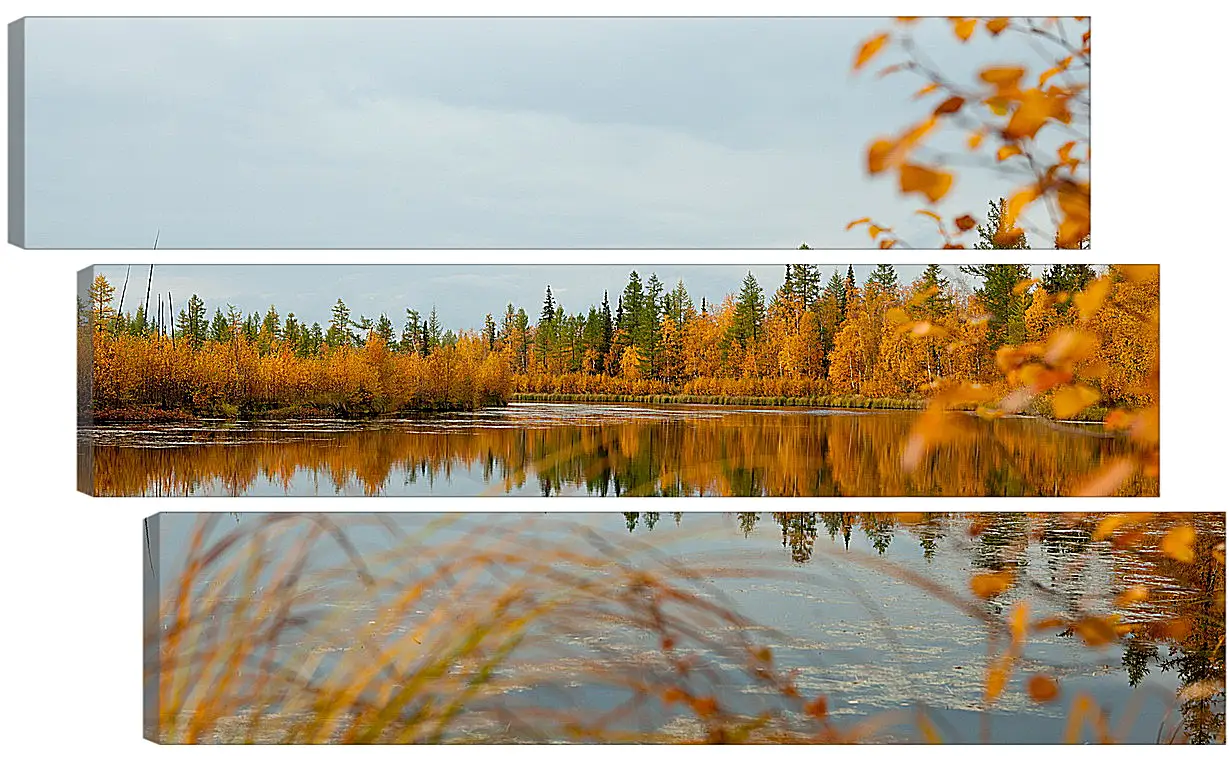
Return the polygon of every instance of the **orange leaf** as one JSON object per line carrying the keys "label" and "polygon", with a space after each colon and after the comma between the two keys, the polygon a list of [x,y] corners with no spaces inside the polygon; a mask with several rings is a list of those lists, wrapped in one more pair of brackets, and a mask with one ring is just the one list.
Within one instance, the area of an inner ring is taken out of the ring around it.
{"label": "orange leaf", "polygon": [[1009,19],[1005,17],[1000,17],[987,20],[985,23],[986,28],[992,35],[997,36],[1009,25]]}
{"label": "orange leaf", "polygon": [[884,239],[879,242],[879,249],[889,249],[893,247],[898,241],[894,239]]}
{"label": "orange leaf", "polygon": [[1000,147],[996,154],[997,161],[1001,162],[1012,156],[1022,154],[1021,148],[1014,144],[1010,144]]}
{"label": "orange leaf", "polygon": [[853,68],[855,71],[860,69],[878,53],[888,41],[889,37],[889,33],[881,33],[864,42],[859,49],[854,62]]}
{"label": "orange leaf", "polygon": [[965,98],[958,96],[951,96],[936,107],[933,114],[937,115],[949,114],[957,112],[962,108],[965,102]]}
{"label": "orange leaf", "polygon": [[1196,537],[1195,529],[1191,525],[1184,524],[1173,527],[1163,538],[1160,545],[1162,552],[1170,558],[1186,563],[1192,563],[1195,559],[1195,553],[1193,547]]}
{"label": "orange leaf", "polygon": [[1106,539],[1113,535],[1118,529],[1133,522],[1134,518],[1132,515],[1124,513],[1119,513],[1108,515],[1100,521],[1092,537],[1094,541],[1098,541]]}
{"label": "orange leaf", "polygon": [[1069,96],[1063,93],[1044,92],[1037,89],[1030,89],[1022,94],[1018,104],[1002,134],[1005,139],[1014,141],[1023,138],[1033,138],[1046,123],[1052,120],[1063,123],[1069,123],[1071,116],[1067,106]]}
{"label": "orange leaf", "polygon": [[1047,703],[1056,699],[1059,694],[1059,689],[1055,680],[1049,676],[1041,675],[1035,675],[1029,679],[1027,684],[1029,697],[1038,703]]}
{"label": "orange leaf", "polygon": [[872,220],[868,217],[865,217],[849,222],[846,227],[846,231],[850,230],[854,227],[863,224],[869,223]]}
{"label": "orange leaf", "polygon": [[1096,390],[1081,384],[1075,384],[1064,387],[1056,392],[1053,397],[1053,409],[1055,417],[1059,419],[1071,418],[1100,400],[1100,393]]}
{"label": "orange leaf", "polygon": [[914,212],[917,214],[928,216],[938,223],[942,223],[941,217],[936,213],[932,211],[925,209],[919,209]]}
{"label": "orange leaf", "polygon": [[1020,67],[991,67],[982,70],[979,74],[981,80],[995,87],[997,96],[1002,97],[1018,92],[1018,83],[1025,73],[1025,69]]}
{"label": "orange leaf", "polygon": [[1039,77],[1038,87],[1043,87],[1050,78],[1066,70],[1072,61],[1072,57],[1068,56],[1062,60],[1054,67],[1042,73]]}
{"label": "orange leaf", "polygon": [[938,83],[930,83],[923,87],[912,96],[915,98],[920,98],[937,90],[939,87]]}
{"label": "orange leaf", "polygon": [[1114,642],[1119,638],[1113,622],[1103,616],[1086,616],[1075,623],[1072,628],[1077,635],[1090,647],[1100,647]]}
{"label": "orange leaf", "polygon": [[946,172],[922,166],[905,164],[901,168],[899,181],[901,193],[917,192],[926,196],[932,203],[941,200],[950,189],[953,179],[952,175]]}
{"label": "orange leaf", "polygon": [[980,133],[973,133],[969,135],[967,142],[968,149],[975,150],[979,147],[983,139],[983,135]]}
{"label": "orange leaf", "polygon": [[1135,585],[1128,588],[1119,594],[1115,600],[1115,605],[1119,607],[1125,607],[1147,600],[1149,596],[1149,591],[1146,587],[1139,585]]}
{"label": "orange leaf", "polygon": [[869,235],[872,240],[876,239],[882,230],[882,228],[876,225],[872,224],[868,226],[868,231]]}
{"label": "orange leaf", "polygon": [[963,42],[969,40],[976,28],[976,19],[966,18],[957,18],[952,20],[955,35]]}
{"label": "orange leaf", "polygon": [[1108,276],[1104,276],[1087,285],[1084,290],[1078,293],[1073,297],[1073,301],[1079,310],[1081,321],[1086,322],[1090,320],[1101,307],[1108,296],[1111,285],[1111,281]]}
{"label": "orange leaf", "polygon": [[985,697],[987,701],[992,701],[998,698],[1005,688],[1010,676],[1013,659],[1008,657],[994,660],[987,670]]}
{"label": "orange leaf", "polygon": [[968,231],[976,226],[976,220],[971,216],[966,214],[959,217],[954,222],[961,232]]}
{"label": "orange leaf", "polygon": [[868,149],[867,158],[867,164],[869,173],[873,175],[881,172],[887,168],[887,162],[889,157],[896,147],[896,143],[885,139],[879,139],[874,141]]}
{"label": "orange leaf", "polygon": [[1010,573],[1002,572],[975,574],[970,581],[970,588],[977,597],[984,599],[992,598],[1007,590],[1012,584],[1014,579]]}

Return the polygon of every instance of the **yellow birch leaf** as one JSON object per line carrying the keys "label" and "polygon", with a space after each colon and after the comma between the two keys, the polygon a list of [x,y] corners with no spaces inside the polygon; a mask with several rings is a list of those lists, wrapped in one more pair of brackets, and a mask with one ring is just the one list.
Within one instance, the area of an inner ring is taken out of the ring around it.
{"label": "yellow birch leaf", "polygon": [[1014,144],[1008,144],[999,148],[996,154],[996,159],[1001,162],[1013,156],[1022,154],[1021,148]]}
{"label": "yellow birch leaf", "polygon": [[1100,521],[1092,537],[1094,541],[1101,541],[1109,538],[1120,528],[1132,522],[1132,516],[1124,513],[1117,513],[1108,515]]}
{"label": "yellow birch leaf", "polygon": [[953,20],[953,29],[956,36],[963,42],[967,42],[973,34],[976,28],[977,20],[970,18],[957,18]]}
{"label": "yellow birch leaf", "polygon": [[859,49],[855,58],[853,68],[855,71],[860,69],[878,53],[888,41],[889,37],[889,33],[880,33],[864,42]]}
{"label": "yellow birch leaf", "polygon": [[1013,584],[1013,578],[1010,573],[1002,572],[975,574],[970,581],[970,590],[978,597],[984,599],[992,598],[1007,590]]}
{"label": "yellow birch leaf", "polygon": [[992,35],[997,36],[1006,29],[1009,23],[1009,19],[1005,17],[999,17],[987,20],[985,23],[986,28]]}
{"label": "yellow birch leaf", "polygon": [[1126,607],[1147,600],[1149,596],[1149,591],[1146,587],[1138,585],[1133,585],[1122,592],[1115,598],[1115,605],[1119,607]]}
{"label": "yellow birch leaf", "polygon": [[953,176],[949,173],[922,166],[905,164],[901,167],[900,172],[899,186],[902,193],[917,192],[924,195],[933,203],[942,199],[950,189],[953,181]]}
{"label": "yellow birch leaf", "polygon": [[1160,545],[1162,552],[1172,559],[1191,564],[1196,559],[1193,547],[1196,537],[1195,529],[1187,524],[1172,527],[1163,538]]}
{"label": "yellow birch leaf", "polygon": [[1028,693],[1031,699],[1038,703],[1047,703],[1055,700],[1059,694],[1059,690],[1057,682],[1051,677],[1043,675],[1034,675],[1029,680],[1027,685]]}
{"label": "yellow birch leaf", "polygon": [[1060,389],[1054,394],[1052,404],[1055,417],[1059,419],[1065,419],[1073,417],[1100,400],[1100,393],[1096,390],[1081,384],[1074,384]]}
{"label": "yellow birch leaf", "polygon": [[1073,301],[1079,310],[1081,322],[1088,322],[1099,310],[1108,296],[1111,285],[1111,279],[1107,276],[1103,276],[1086,286],[1084,290],[1074,296]]}

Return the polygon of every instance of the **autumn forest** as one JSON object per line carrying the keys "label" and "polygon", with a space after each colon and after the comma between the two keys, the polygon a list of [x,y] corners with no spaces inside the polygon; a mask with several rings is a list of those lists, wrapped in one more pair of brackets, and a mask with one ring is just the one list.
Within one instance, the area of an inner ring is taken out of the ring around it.
{"label": "autumn forest", "polygon": [[[456,331],[442,328],[434,308],[354,318],[339,297],[326,328],[270,306],[264,313],[208,307],[193,294],[170,320],[170,310],[124,312],[114,286],[97,274],[80,314],[83,354],[91,356],[94,418],[208,415],[368,416],[418,410],[465,409],[506,402],[514,396],[548,399],[666,399],[724,403],[915,407],[945,381],[972,382],[1003,398],[1011,388],[1011,365],[1039,345],[1079,332],[1066,343],[1076,355],[1068,394],[1031,403],[1035,411],[1066,418],[1152,404],[1146,377],[1158,358],[1158,335],[1153,324],[1160,286],[1156,268],[1049,265],[1036,278],[1027,264],[962,265],[955,275],[932,263],[912,283],[902,284],[893,265],[881,264],[859,285],[851,268],[824,276],[814,264],[785,265],[783,284],[768,297],[752,274],[720,302],[694,301],[682,280],[670,288],[633,270],[621,292],[606,292],[583,312],[571,312],[553,299],[549,285],[536,316],[513,304],[487,316],[479,329]],[[979,287],[968,292],[954,288],[953,278],[971,277]]]}

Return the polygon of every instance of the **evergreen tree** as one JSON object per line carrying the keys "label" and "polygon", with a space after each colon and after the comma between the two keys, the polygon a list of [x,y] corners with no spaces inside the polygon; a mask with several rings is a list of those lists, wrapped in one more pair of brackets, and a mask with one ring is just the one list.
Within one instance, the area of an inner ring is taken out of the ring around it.
{"label": "evergreen tree", "polygon": [[952,311],[954,305],[950,282],[943,272],[940,266],[936,264],[929,264],[921,277],[921,287],[923,291],[934,291],[920,303],[925,309],[928,317],[935,318],[945,315]]}
{"label": "evergreen tree", "polygon": [[1004,241],[1000,234],[1002,227],[1002,218],[1007,201],[1001,197],[997,202],[990,200],[986,225],[978,225],[977,230],[980,239],[974,244],[974,248],[983,250],[992,249],[1028,249],[1027,237],[1023,231],[1009,241]]}
{"label": "evergreen tree", "polygon": [[496,342],[496,324],[492,315],[488,313],[485,318],[485,332],[488,345],[488,351],[494,351]]}
{"label": "evergreen tree", "polygon": [[352,345],[352,338],[350,330],[352,323],[349,309],[340,297],[332,309],[332,319],[324,340],[327,345],[332,348],[347,347]]}
{"label": "evergreen tree", "polygon": [[406,318],[399,347],[405,353],[419,352],[422,347],[422,331],[420,313],[410,308],[406,308]]}
{"label": "evergreen tree", "polygon": [[1015,289],[1018,284],[1032,277],[1027,265],[1013,264],[984,264],[980,265],[961,265],[960,272],[982,278],[982,285],[974,291],[991,316],[987,324],[987,339],[993,349],[1006,344],[1020,344],[1024,339],[1025,333],[1024,314],[1032,300],[1029,292],[1018,293]]}
{"label": "evergreen tree", "polygon": [[395,328],[386,314],[382,313],[374,325],[373,332],[375,336],[379,337],[388,348],[395,350]]}
{"label": "evergreen tree", "polygon": [[197,295],[193,294],[181,311],[180,316],[178,333],[179,337],[185,339],[193,349],[199,349],[209,337],[209,324],[206,318],[206,309],[204,303]]}
{"label": "evergreen tree", "polygon": [[835,304],[837,311],[837,323],[843,321],[846,304],[845,293],[845,283],[837,272],[834,272],[830,278],[824,290],[824,298],[830,297]]}
{"label": "evergreen tree", "polygon": [[608,292],[604,291],[601,313],[601,317],[602,329],[598,351],[603,362],[606,356],[609,352],[613,336],[614,329],[614,325],[608,300]]}
{"label": "evergreen tree", "polygon": [[220,308],[217,308],[210,327],[210,339],[217,342],[228,342],[231,338],[231,327]]}
{"label": "evergreen tree", "polygon": [[289,348],[297,355],[300,349],[302,341],[302,337],[306,330],[297,318],[293,312],[289,312],[286,318],[283,329],[283,339]]}
{"label": "evergreen tree", "polygon": [[869,277],[866,284],[868,292],[878,292],[894,295],[899,291],[897,272],[892,264],[878,264]]}
{"label": "evergreen tree", "polygon": [[427,324],[426,332],[425,336],[429,337],[429,346],[428,351],[440,345],[442,341],[442,326],[438,319],[437,308],[433,305]]}
{"label": "evergreen tree", "polygon": [[740,293],[734,309],[734,316],[730,331],[735,341],[745,349],[758,341],[765,314],[764,294],[754,275],[749,271],[744,279]]}

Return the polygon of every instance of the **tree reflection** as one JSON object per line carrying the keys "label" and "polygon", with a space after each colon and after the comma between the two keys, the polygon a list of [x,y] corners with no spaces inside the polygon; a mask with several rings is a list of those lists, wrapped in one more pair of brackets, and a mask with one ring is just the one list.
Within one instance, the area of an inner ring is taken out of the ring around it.
{"label": "tree reflection", "polygon": [[[513,408],[495,415],[457,415],[447,424],[431,419],[404,422],[199,425],[188,427],[143,426],[138,445],[121,444],[134,433],[117,428],[100,428],[84,433],[79,467],[84,489],[107,496],[277,493],[276,489],[295,495],[396,493],[401,488],[460,490],[465,493],[513,493],[529,487],[544,497],[579,491],[594,496],[936,496],[1062,495],[1072,492],[1074,482],[1130,448],[1117,438],[1055,431],[1038,420],[1014,419],[985,422],[974,419],[922,469],[908,473],[901,468],[901,451],[914,416],[900,413],[847,414],[841,413],[702,411],[648,418],[555,420],[545,427]],[[1122,488],[1123,495],[1156,495],[1158,481],[1140,476]]]}
{"label": "tree reflection", "polygon": [[[850,549],[855,535],[881,556],[891,557],[896,544],[919,547],[925,560],[930,563],[945,541],[956,551],[967,552],[970,567],[977,571],[1015,571],[1058,610],[1078,617],[1090,601],[1103,601],[1109,610],[1124,612],[1133,629],[1122,637],[1121,663],[1131,686],[1138,687],[1152,672],[1174,672],[1181,691],[1179,708],[1186,740],[1197,744],[1223,741],[1225,725],[1225,624],[1224,567],[1213,555],[1213,546],[1226,540],[1223,515],[1193,515],[1199,533],[1194,561],[1188,564],[1163,555],[1154,545],[1111,550],[1108,542],[1093,541],[1093,520],[1074,520],[1062,514],[1026,513],[925,513],[906,526],[893,514],[837,512],[772,512],[771,519],[780,530],[782,547],[797,565],[812,561],[820,530],[841,548]],[[1149,585],[1147,600],[1126,608],[1112,606],[1093,572],[1111,581],[1111,593],[1134,584]],[[762,522],[760,513],[737,513],[739,531],[750,537]],[[1077,633],[1069,629],[1058,634],[1074,643],[1082,642]],[[1033,546],[1041,558],[1030,564],[1029,553]],[[1148,525],[1140,533],[1161,531]],[[1046,583],[1034,581],[1043,572]],[[990,610],[1002,609],[996,600]]]}

